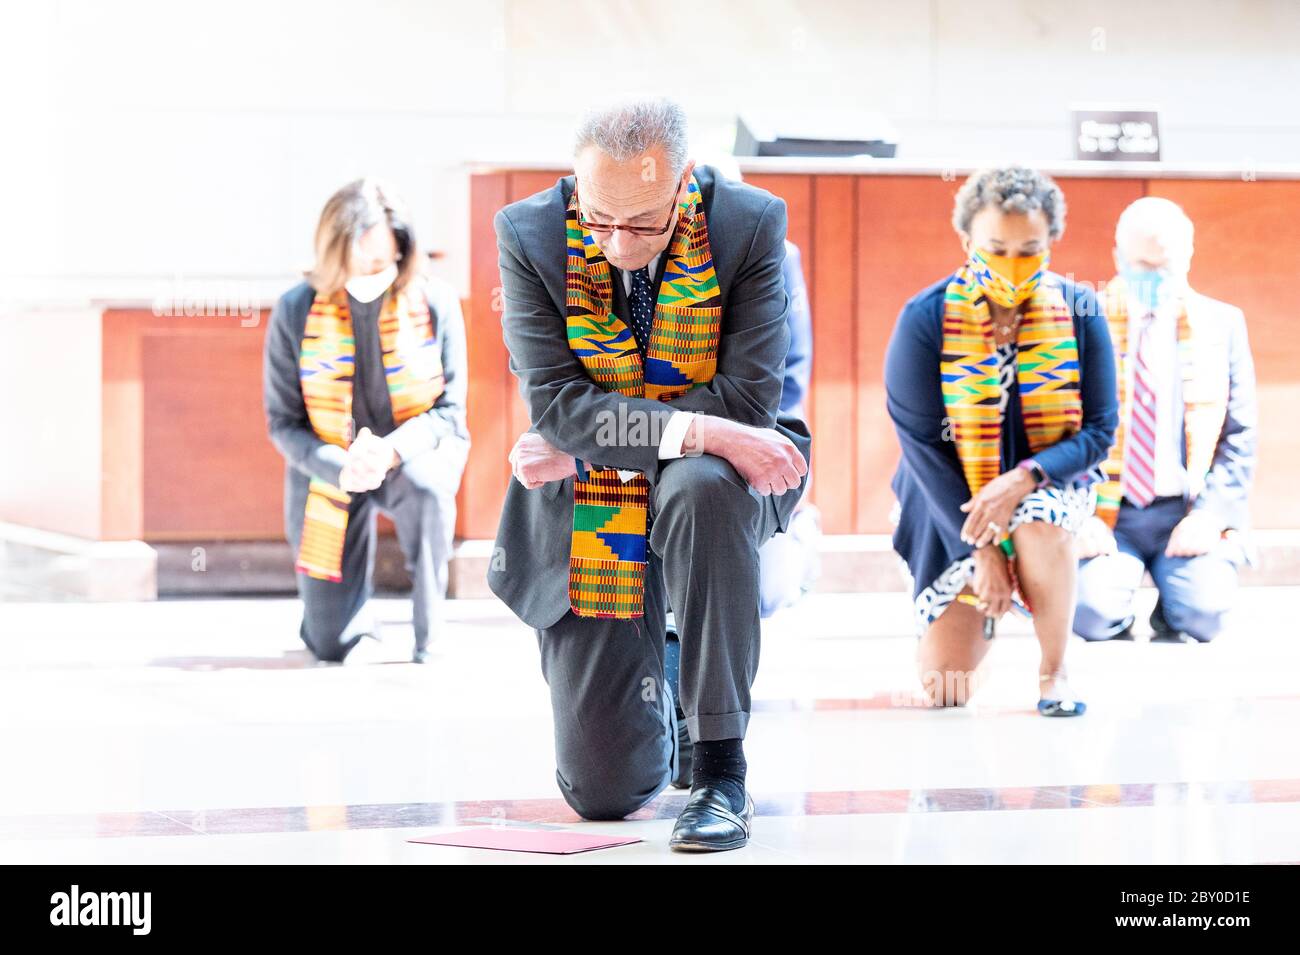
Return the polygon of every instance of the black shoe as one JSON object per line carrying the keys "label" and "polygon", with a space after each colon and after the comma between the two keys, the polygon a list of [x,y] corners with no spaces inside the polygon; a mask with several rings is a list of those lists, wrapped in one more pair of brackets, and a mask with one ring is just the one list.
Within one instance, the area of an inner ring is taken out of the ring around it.
{"label": "black shoe", "polygon": [[678,770],[671,782],[672,788],[683,789],[688,789],[692,786],[693,770],[693,758],[694,744],[690,737],[683,712],[680,707],[674,705],[675,712],[678,755]]}
{"label": "black shoe", "polygon": [[1074,696],[1064,677],[1058,676],[1048,681],[1048,686],[1042,687],[1044,678],[1040,676],[1040,692],[1046,691],[1037,704],[1038,713],[1046,717],[1071,717],[1084,715],[1087,708],[1085,703]]}
{"label": "black shoe", "polygon": [[1130,615],[1122,630],[1109,639],[1115,641],[1134,641],[1133,626],[1135,622],[1135,616]]}
{"label": "black shoe", "polygon": [[747,790],[745,794],[745,807],[740,816],[733,812],[726,794],[720,789],[710,786],[703,786],[693,792],[676,821],[669,843],[671,849],[682,851],[719,851],[740,848],[747,845],[755,806]]}
{"label": "black shoe", "polygon": [[1185,638],[1183,633],[1172,628],[1165,619],[1161,600],[1158,599],[1149,621],[1153,631],[1151,642],[1172,643],[1183,643]]}

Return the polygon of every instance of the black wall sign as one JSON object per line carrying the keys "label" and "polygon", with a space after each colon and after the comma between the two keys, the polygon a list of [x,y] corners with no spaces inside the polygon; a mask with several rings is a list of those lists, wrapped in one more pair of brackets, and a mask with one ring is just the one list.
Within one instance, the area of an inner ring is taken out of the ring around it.
{"label": "black wall sign", "polygon": [[1074,135],[1074,158],[1082,160],[1160,161],[1160,144],[1157,112],[1153,110],[1123,109],[1101,110],[1072,110],[1072,127]]}

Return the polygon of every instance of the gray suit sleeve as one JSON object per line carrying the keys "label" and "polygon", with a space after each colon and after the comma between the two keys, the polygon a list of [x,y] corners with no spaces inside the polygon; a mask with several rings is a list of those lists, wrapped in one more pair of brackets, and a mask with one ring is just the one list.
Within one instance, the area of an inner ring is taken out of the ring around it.
{"label": "gray suit sleeve", "polygon": [[263,395],[269,435],[274,445],[289,464],[306,474],[337,486],[341,469],[347,458],[346,451],[319,438],[311,428],[301,390],[298,365],[302,330],[295,321],[287,296],[282,296],[273,309],[264,344]]}
{"label": "gray suit sleeve", "polygon": [[1193,509],[1207,508],[1221,519],[1225,527],[1240,528],[1247,523],[1247,499],[1256,464],[1258,418],[1255,374],[1244,315],[1236,311],[1229,345],[1229,396],[1226,416],[1205,487],[1194,503]]}
{"label": "gray suit sleeve", "polygon": [[586,461],[599,461],[604,466],[654,473],[658,465],[658,437],[672,412],[667,403],[606,392],[590,378],[567,344],[566,317],[560,313],[522,247],[518,235],[504,209],[495,218],[504,305],[502,324],[512,372],[517,378],[534,430],[556,449]]}
{"label": "gray suit sleeve", "polygon": [[787,217],[784,201],[773,198],[761,214],[746,255],[732,283],[725,306],[716,373],[713,380],[667,403],[606,392],[591,380],[568,346],[565,322],[520,243],[516,229],[503,209],[495,218],[504,301],[503,328],[512,372],[516,375],[535,430],[556,448],[584,461],[598,461],[604,466],[654,473],[658,466],[658,438],[673,410],[715,415],[757,427],[774,427],[789,340],[787,316],[790,305],[782,274]]}
{"label": "gray suit sleeve", "polygon": [[450,433],[468,437],[466,422],[467,370],[466,339],[463,313],[458,296],[452,287],[443,283],[430,286],[429,305],[437,323],[437,332],[441,345],[441,360],[445,378],[443,391],[431,409],[404,422],[388,435],[388,439],[404,462],[436,447]]}

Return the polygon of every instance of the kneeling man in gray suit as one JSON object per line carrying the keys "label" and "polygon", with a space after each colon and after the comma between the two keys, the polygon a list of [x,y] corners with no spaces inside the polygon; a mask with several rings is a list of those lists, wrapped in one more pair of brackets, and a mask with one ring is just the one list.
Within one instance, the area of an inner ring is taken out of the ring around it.
{"label": "kneeling man in gray suit", "polygon": [[1239,571],[1257,558],[1250,528],[1248,499],[1256,466],[1258,419],[1255,376],[1245,317],[1240,309],[1197,292],[1187,284],[1194,244],[1194,224],[1181,208],[1164,197],[1146,196],[1135,201],[1122,213],[1116,227],[1115,261],[1121,273],[1108,283],[1103,298],[1117,362],[1120,426],[1105,469],[1110,480],[1099,487],[1097,513],[1081,530],[1075,631],[1089,641],[1133,638],[1135,592],[1149,571],[1159,595],[1150,619],[1154,640],[1209,642],[1222,630],[1236,597]]}
{"label": "kneeling man in gray suit", "polygon": [[[536,634],[553,705],[558,785],[566,801],[585,819],[619,819],[643,807],[671,783],[692,791],[669,840],[676,850],[722,850],[747,844],[754,808],[745,786],[744,739],[759,656],[759,547],[789,521],[806,481],[811,440],[804,422],[778,413],[788,341],[788,300],[782,274],[787,217],[783,200],[688,161],[684,113],[670,101],[648,99],[592,113],[578,130],[574,176],[501,210],[495,219],[504,302],[503,333],[532,423],[510,452],[512,470],[488,584]],[[670,654],[666,618],[671,607],[678,636]]]}

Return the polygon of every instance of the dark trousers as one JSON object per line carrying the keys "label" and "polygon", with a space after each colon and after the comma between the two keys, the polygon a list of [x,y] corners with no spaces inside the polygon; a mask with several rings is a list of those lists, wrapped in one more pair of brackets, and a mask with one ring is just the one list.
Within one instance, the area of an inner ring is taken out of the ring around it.
{"label": "dark trousers", "polygon": [[750,717],[750,689],[757,672],[760,645],[759,547],[789,520],[802,488],[776,498],[757,495],[726,460],[705,454],[664,463],[650,497],[650,530],[643,617],[629,620],[578,617],[570,611],[552,627],[537,631],[542,671],[550,688],[555,728],[557,779],[563,797],[581,816],[591,819],[619,819],[646,804],[666,786],[677,768],[675,707],[664,678],[666,598],[670,599],[680,639],[680,703],[692,741],[744,738]]}
{"label": "dark trousers", "polygon": [[[373,491],[351,495],[342,562],[342,580],[336,583],[297,573],[297,588],[305,608],[299,636],[319,660],[341,662],[363,633],[374,631],[363,610],[372,593],[376,537],[376,514],[382,512],[392,520],[412,583],[413,623],[416,650],[426,647],[432,630],[436,629],[447,587],[447,569],[452,550],[456,511],[455,498],[466,460],[468,441],[450,435],[435,448],[401,464]],[[286,492],[286,522],[290,544],[296,555],[301,538],[308,479],[292,472]]]}
{"label": "dark trousers", "polygon": [[1172,531],[1188,510],[1184,498],[1164,497],[1143,508],[1122,502],[1114,529],[1118,552],[1081,561],[1078,574],[1078,599],[1073,630],[1087,640],[1107,640],[1122,632],[1130,621],[1135,593],[1148,570],[1158,591],[1165,621],[1174,629],[1185,632],[1200,642],[1207,642],[1219,633],[1235,598],[1239,568],[1246,560],[1239,543],[1220,539],[1208,553],[1194,557],[1170,557],[1163,554]]}

